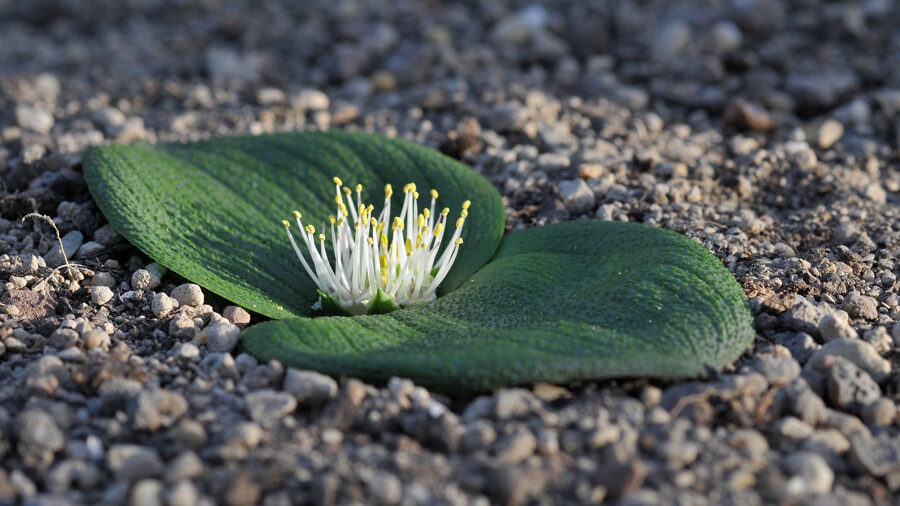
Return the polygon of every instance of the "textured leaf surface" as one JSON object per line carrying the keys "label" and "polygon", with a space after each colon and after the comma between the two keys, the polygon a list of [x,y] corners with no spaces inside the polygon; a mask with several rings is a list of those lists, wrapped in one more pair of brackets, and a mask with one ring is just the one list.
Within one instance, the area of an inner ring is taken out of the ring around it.
{"label": "textured leaf surface", "polygon": [[392,376],[408,377],[425,386],[451,392],[471,391],[538,381],[563,382],[571,380],[622,377],[694,377],[722,367],[743,353],[754,337],[750,311],[741,287],[714,256],[698,244],[676,233],[637,224],[581,221],[535,228],[507,235],[494,259],[456,290],[432,302],[382,315],[353,317],[295,318],[255,325],[244,332],[242,342],[246,350],[262,359],[278,359],[290,366],[315,369],[337,376],[346,375],[381,381]]}
{"label": "textured leaf surface", "polygon": [[[326,133],[298,133],[220,138],[196,143],[122,146],[110,145],[91,150],[84,162],[85,175],[92,194],[106,217],[120,233],[150,257],[184,277],[244,307],[273,318],[308,314],[318,294],[293,252],[280,222],[296,208],[314,225],[334,213],[332,176],[338,175],[348,184],[364,184],[363,199],[381,209],[386,182],[400,188],[409,181],[424,189],[439,190],[438,207],[449,206],[454,220],[466,199],[473,201],[463,234],[465,245],[438,293],[454,289],[490,258],[503,235],[504,213],[499,194],[488,181],[460,163],[417,144],[376,135],[333,131]],[[392,206],[399,210],[403,192],[396,191]]]}

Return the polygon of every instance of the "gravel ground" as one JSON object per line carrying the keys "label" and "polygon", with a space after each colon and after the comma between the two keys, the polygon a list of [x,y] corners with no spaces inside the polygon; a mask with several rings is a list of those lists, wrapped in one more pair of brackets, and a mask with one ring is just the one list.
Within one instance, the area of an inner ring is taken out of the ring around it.
{"label": "gravel ground", "polygon": [[[0,284],[0,503],[37,504],[584,504],[895,504],[900,483],[898,251],[900,247],[900,9],[894,1],[747,0],[548,2],[374,0],[370,1],[0,0]],[[216,134],[328,128],[366,129],[416,140],[460,159],[495,183],[504,196],[510,230],[571,219],[634,220],[683,232],[708,246],[732,271],[750,298],[758,335],[753,348],[729,370],[701,381],[667,383],[639,381],[527,386],[472,398],[447,398],[398,378],[377,386],[259,362],[234,350],[239,329],[257,319],[151,263],[107,226],[83,183],[80,161],[85,149],[98,143],[196,139]],[[71,259],[86,267],[69,281],[50,225],[21,218],[32,211],[51,216]]]}

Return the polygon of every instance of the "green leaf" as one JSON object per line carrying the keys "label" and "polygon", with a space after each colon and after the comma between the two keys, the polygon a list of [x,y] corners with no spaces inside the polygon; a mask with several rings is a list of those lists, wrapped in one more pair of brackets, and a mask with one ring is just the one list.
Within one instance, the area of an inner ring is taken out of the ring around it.
{"label": "green leaf", "polygon": [[[273,318],[310,314],[317,297],[314,283],[309,279],[291,248],[281,223],[296,208],[317,228],[334,210],[334,175],[341,177],[347,185],[364,184],[363,199],[381,208],[385,183],[400,187],[411,181],[424,190],[439,190],[438,207],[451,207],[451,217],[457,216],[465,199],[473,201],[463,232],[465,245],[438,293],[444,293],[458,286],[490,258],[503,236],[504,212],[499,194],[489,182],[465,166],[421,145],[371,134],[332,131],[325,133],[294,133],[222,138],[187,144],[104,146],[92,150],[83,161],[86,180],[100,209],[116,230],[150,257],[180,275],[248,309]],[[397,190],[391,205],[399,210],[403,195]]]}
{"label": "green leaf", "polygon": [[577,221],[508,234],[493,260],[455,291],[436,300],[383,315],[354,317],[296,318],[258,324],[243,332],[242,347],[262,360],[277,359],[289,366],[313,369],[337,376],[348,375],[376,381],[395,376],[408,377],[422,385],[450,392],[474,391],[539,381],[559,382],[620,377],[696,377],[721,368],[742,354],[755,336],[748,304],[740,285],[714,255],[690,239],[672,232],[637,224]]}

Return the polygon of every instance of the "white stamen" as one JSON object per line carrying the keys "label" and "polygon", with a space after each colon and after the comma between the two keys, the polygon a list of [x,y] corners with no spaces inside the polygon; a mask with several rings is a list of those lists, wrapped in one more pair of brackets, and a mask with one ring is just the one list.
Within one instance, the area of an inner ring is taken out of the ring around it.
{"label": "white stamen", "polygon": [[404,186],[404,201],[399,215],[392,218],[390,200],[393,193],[391,185],[386,185],[384,207],[375,220],[373,206],[362,204],[362,185],[355,185],[356,203],[352,197],[353,190],[344,186],[340,178],[334,177],[336,214],[328,218],[334,261],[334,269],[325,247],[327,224],[323,223],[317,236],[313,226],[304,227],[299,212],[294,213],[312,266],[307,260],[290,230],[288,221],[283,222],[293,248],[305,270],[321,292],[327,294],[353,315],[367,313],[369,303],[379,289],[390,297],[400,306],[433,300],[437,288],[450,271],[462,243],[461,234],[470,203],[465,201],[451,237],[439,259],[438,254],[449,221],[447,208],[435,215],[438,192],[431,190],[431,203],[419,213],[418,198],[419,194],[413,182]]}

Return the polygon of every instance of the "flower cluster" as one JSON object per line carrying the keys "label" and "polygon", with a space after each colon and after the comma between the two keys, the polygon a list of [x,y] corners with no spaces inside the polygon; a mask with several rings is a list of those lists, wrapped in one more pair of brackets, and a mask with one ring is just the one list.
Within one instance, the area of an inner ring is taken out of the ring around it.
{"label": "flower cluster", "polygon": [[[320,292],[319,306],[327,296],[350,314],[366,314],[379,291],[399,306],[435,299],[435,291],[448,273],[456,258],[463,240],[460,236],[471,201],[463,201],[461,212],[444,252],[439,255],[449,218],[449,207],[436,212],[437,190],[431,190],[431,206],[419,211],[418,202],[419,194],[414,183],[405,185],[403,206],[398,215],[392,218],[391,213],[392,186],[385,185],[384,207],[378,216],[374,216],[374,205],[362,203],[362,184],[355,185],[355,202],[351,188],[344,186],[340,178],[334,177],[336,214],[329,216],[318,233],[313,225],[303,225],[301,212],[293,211],[301,237],[311,261],[307,260],[290,229],[290,221],[282,221],[293,248],[307,273],[314,281]],[[325,245],[327,232],[331,239],[333,262],[329,257]]]}

